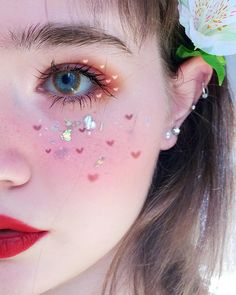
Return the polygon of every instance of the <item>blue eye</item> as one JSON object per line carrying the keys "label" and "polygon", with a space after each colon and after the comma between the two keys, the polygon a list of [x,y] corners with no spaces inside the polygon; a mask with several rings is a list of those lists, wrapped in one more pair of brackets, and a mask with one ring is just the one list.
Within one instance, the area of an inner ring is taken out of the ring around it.
{"label": "blue eye", "polygon": [[48,94],[50,98],[54,98],[52,105],[49,107],[51,107],[57,102],[62,100],[63,105],[70,103],[79,103],[81,108],[89,101],[91,106],[93,100],[97,100],[99,98],[94,94],[99,89],[103,91],[106,95],[115,97],[109,90],[108,86],[105,82],[106,78],[100,73],[93,71],[90,66],[84,65],[78,66],[80,65],[73,66],[69,64],[67,65],[57,66],[52,62],[49,72],[43,73],[39,71],[42,76],[37,78],[45,80],[42,84],[39,85],[38,90]]}
{"label": "blue eye", "polygon": [[[53,92],[58,91],[63,94],[76,95],[80,95],[88,93],[91,88],[93,85],[90,78],[87,77],[75,71],[62,71],[64,72],[55,73],[52,78],[48,80],[45,84],[48,90],[52,91]],[[52,79],[53,85],[51,82]]]}

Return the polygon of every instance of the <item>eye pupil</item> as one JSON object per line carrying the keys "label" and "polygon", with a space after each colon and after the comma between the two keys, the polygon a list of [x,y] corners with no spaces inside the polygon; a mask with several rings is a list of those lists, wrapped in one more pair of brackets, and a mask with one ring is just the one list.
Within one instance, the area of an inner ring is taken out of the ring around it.
{"label": "eye pupil", "polygon": [[78,90],[78,88],[80,85],[80,79],[78,74],[71,72],[59,72],[54,75],[54,83],[57,90],[63,93],[69,94],[73,93]]}

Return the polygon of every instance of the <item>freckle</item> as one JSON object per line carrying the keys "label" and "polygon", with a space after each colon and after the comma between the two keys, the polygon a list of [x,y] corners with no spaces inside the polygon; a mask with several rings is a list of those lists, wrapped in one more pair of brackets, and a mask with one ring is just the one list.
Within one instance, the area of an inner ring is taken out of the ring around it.
{"label": "freckle", "polygon": [[105,80],[108,85],[111,81],[111,79],[107,79]]}
{"label": "freckle", "polygon": [[131,120],[133,118],[133,114],[126,114],[125,117],[127,120]]}
{"label": "freckle", "polygon": [[88,174],[88,176],[87,176],[89,181],[92,182],[96,181],[98,179],[99,175],[97,174]]}
{"label": "freckle", "polygon": [[33,125],[34,130],[39,131],[42,127],[42,125]]}
{"label": "freckle", "polygon": [[45,152],[49,154],[51,151],[51,149],[46,149]]}
{"label": "freckle", "polygon": [[136,151],[138,152],[131,152],[131,156],[135,159],[139,158],[141,154],[141,151]]}
{"label": "freckle", "polygon": [[113,140],[109,140],[105,142],[110,146],[113,146],[115,141]]}
{"label": "freckle", "polygon": [[79,148],[81,149],[77,148],[76,151],[79,155],[80,154],[84,151],[84,148]]}
{"label": "freckle", "polygon": [[118,75],[112,75],[112,77],[115,81],[118,77]]}
{"label": "freckle", "polygon": [[103,69],[104,69],[105,65],[100,65],[100,68]]}
{"label": "freckle", "polygon": [[113,90],[117,92],[119,89],[120,88],[117,87],[113,88]]}
{"label": "freckle", "polygon": [[88,63],[88,59],[83,59],[83,63],[87,64]]}

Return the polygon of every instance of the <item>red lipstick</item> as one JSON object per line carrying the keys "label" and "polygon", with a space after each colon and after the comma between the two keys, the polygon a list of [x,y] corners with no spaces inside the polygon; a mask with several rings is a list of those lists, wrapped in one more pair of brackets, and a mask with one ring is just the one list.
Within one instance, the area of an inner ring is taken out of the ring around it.
{"label": "red lipstick", "polygon": [[37,241],[48,233],[48,231],[43,231],[39,229],[34,228],[14,218],[3,215],[0,215],[0,258],[6,258],[14,256],[26,250],[35,244]]}

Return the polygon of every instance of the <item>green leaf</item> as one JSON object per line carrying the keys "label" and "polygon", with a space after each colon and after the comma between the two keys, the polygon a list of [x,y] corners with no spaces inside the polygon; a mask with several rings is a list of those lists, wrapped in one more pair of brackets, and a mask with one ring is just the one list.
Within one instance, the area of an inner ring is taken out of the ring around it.
{"label": "green leaf", "polygon": [[200,49],[196,50],[192,50],[185,47],[186,46],[181,45],[177,50],[176,54],[179,58],[183,59],[195,56],[202,56],[202,57],[216,72],[218,76],[219,85],[221,86],[224,80],[226,72],[225,68],[226,62],[225,58],[222,56],[211,55],[205,52]]}

